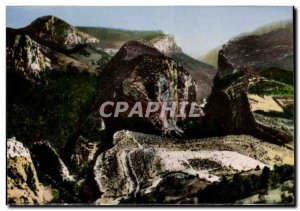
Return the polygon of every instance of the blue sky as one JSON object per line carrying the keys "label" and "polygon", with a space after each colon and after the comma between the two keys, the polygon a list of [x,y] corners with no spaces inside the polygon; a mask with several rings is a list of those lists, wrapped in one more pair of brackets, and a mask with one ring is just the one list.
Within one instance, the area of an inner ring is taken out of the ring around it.
{"label": "blue sky", "polygon": [[76,26],[96,26],[138,30],[161,30],[175,35],[178,44],[185,52],[194,57],[198,57],[208,52],[209,50],[224,44],[231,38],[241,33],[252,31],[261,26],[267,24],[284,20],[291,20],[293,16],[293,7],[252,7],[204,7],[140,7],[85,7],[81,6],[77,7],[65,6],[50,7],[30,6],[9,6],[7,9],[6,22],[8,27],[18,28],[23,27],[29,24],[38,17],[46,15],[54,15]]}

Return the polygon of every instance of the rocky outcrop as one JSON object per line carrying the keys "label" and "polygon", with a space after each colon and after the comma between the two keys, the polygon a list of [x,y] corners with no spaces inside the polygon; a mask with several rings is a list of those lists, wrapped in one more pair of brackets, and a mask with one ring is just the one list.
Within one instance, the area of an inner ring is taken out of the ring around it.
{"label": "rocky outcrop", "polygon": [[213,79],[217,71],[214,67],[195,59],[189,56],[183,52],[179,52],[175,53],[172,53],[170,56],[187,70],[188,70],[192,77],[195,81],[197,86],[196,90],[197,92],[197,102],[203,103],[208,97],[210,95],[212,86],[213,84]]}
{"label": "rocky outcrop", "polygon": [[9,204],[18,205],[26,205],[43,204],[45,201],[43,194],[44,194],[44,188],[37,177],[37,173],[35,168],[29,151],[22,143],[18,141],[14,137],[7,140],[7,200]]}
{"label": "rocky outcrop", "polygon": [[81,166],[85,163],[94,159],[94,157],[98,148],[97,145],[97,143],[89,143],[89,141],[85,139],[81,136],[80,135],[76,142],[76,145],[74,151],[75,152],[71,155],[71,159],[76,165]]}
{"label": "rocky outcrop", "polygon": [[[269,33],[258,36],[254,35],[241,37],[232,40],[222,47],[219,53],[219,58],[218,71],[214,81],[213,89],[205,109],[206,114],[203,120],[204,125],[207,127],[206,131],[210,131],[210,134],[251,134],[257,137],[280,144],[290,142],[294,139],[290,135],[274,129],[265,125],[262,125],[257,122],[252,114],[248,97],[248,88],[252,82],[261,78],[261,73],[269,67],[276,68],[282,68],[283,66],[278,67],[276,61],[280,61],[287,56],[293,54],[293,45],[292,32],[280,29]],[[288,61],[285,65],[292,67],[294,62]]]}
{"label": "rocky outcrop", "polygon": [[35,165],[38,171],[42,175],[47,175],[49,176],[56,181],[72,181],[74,180],[73,176],[71,176],[68,169],[55,150],[51,147],[49,143],[45,141],[40,141],[42,142],[36,142],[33,146],[31,150],[34,158]]}
{"label": "rocky outcrop", "polygon": [[22,76],[31,81],[36,81],[41,78],[43,72],[61,69],[71,68],[75,68],[79,70],[87,70],[91,67],[89,65],[81,62],[56,51],[46,46],[41,44],[34,40],[31,36],[26,34],[22,31],[8,29],[7,34],[7,46],[6,44],[7,58],[6,60],[7,64],[7,72],[10,74],[20,73]]}
{"label": "rocky outcrop", "polygon": [[254,35],[239,37],[232,40],[227,43],[219,52],[218,67],[219,68],[218,75],[223,76],[229,73],[230,75],[234,69],[238,69],[243,67],[247,67],[251,71],[250,67],[257,69],[262,68],[275,67],[281,69],[290,70],[294,70],[293,57],[293,32],[288,30],[280,29],[261,35]]}
{"label": "rocky outcrop", "polygon": [[[100,190],[103,194],[100,199],[95,202],[99,204],[116,204],[131,199],[138,199],[146,198],[156,203],[159,195],[155,195],[155,193],[163,195],[162,191],[167,188],[168,194],[172,194],[172,198],[177,198],[192,197],[193,192],[196,192],[206,187],[206,185],[219,180],[222,175],[228,175],[257,168],[261,169],[265,166],[271,167],[275,164],[289,163],[293,164],[293,151],[270,144],[262,142],[250,136],[233,136],[195,140],[180,140],[168,139],[156,136],[127,131],[121,131],[114,134],[114,147],[99,155],[94,166],[95,178],[98,184]],[[183,188],[191,187],[193,191],[181,192],[180,189],[173,188],[179,186]],[[173,179],[172,188],[168,186]],[[114,171],[110,171],[113,167]]]}
{"label": "rocky outcrop", "polygon": [[[178,106],[180,102],[194,102],[196,98],[196,85],[187,71],[172,59],[159,52],[154,48],[145,45],[139,42],[133,41],[126,43],[111,60],[101,75],[99,83],[99,91],[97,95],[97,101],[95,109],[98,110],[102,103],[108,101],[116,102],[121,101],[129,102],[130,110],[135,102],[141,102],[144,108],[148,102],[175,102]],[[140,131],[145,131],[157,133],[180,133],[184,132],[176,125],[179,119],[166,117],[161,119],[159,116],[160,112],[158,111],[148,117],[140,118],[126,118],[126,116],[115,118],[105,118],[104,120],[108,130],[114,127],[114,131],[125,128]]]}
{"label": "rocky outcrop", "polygon": [[137,40],[147,45],[155,48],[159,51],[170,57],[190,73],[192,77],[195,81],[197,86],[196,85],[197,97],[197,102],[202,103],[206,100],[209,95],[210,95],[213,82],[214,75],[217,73],[216,69],[212,66],[195,59],[184,53],[181,48],[177,44],[174,35],[167,34],[153,40],[143,39]]}
{"label": "rocky outcrop", "polygon": [[28,26],[23,29],[28,33],[26,34],[32,35],[35,39],[40,41],[43,43],[53,45],[60,48],[67,48],[65,49],[71,48],[79,44],[91,43],[95,43],[99,42],[99,40],[85,33],[78,30],[74,27],[62,20],[54,16],[44,16],[39,18],[34,21]]}

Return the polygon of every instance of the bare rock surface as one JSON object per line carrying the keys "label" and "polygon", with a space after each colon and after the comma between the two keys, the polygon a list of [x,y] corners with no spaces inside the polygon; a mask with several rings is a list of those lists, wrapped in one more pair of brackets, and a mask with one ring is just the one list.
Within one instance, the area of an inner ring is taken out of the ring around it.
{"label": "bare rock surface", "polygon": [[[166,176],[173,173],[180,172],[191,176],[195,182],[201,180],[202,188],[207,184],[220,180],[220,176],[257,169],[261,169],[266,166],[270,168],[275,164],[293,164],[293,151],[289,149],[261,141],[253,137],[244,135],[238,136],[228,136],[216,138],[185,140],[169,139],[156,136],[127,131],[121,131],[114,134],[114,147],[100,154],[96,161],[94,168],[95,176],[99,189],[103,194],[100,199],[95,202],[99,204],[116,204],[130,197],[139,197],[151,194],[159,187],[163,187],[163,182]],[[186,180],[187,183],[192,181]],[[110,170],[114,167],[114,171]]]}
{"label": "bare rock surface", "polygon": [[[279,144],[292,142],[294,138],[290,134],[267,125],[263,125],[254,118],[251,108],[251,99],[248,94],[250,85],[260,81],[265,80],[262,75],[263,71],[271,70],[267,68],[274,68],[282,72],[282,77],[286,77],[285,72],[293,70],[293,36],[292,31],[280,29],[261,35],[256,35],[244,36],[233,39],[223,46],[219,53],[218,71],[214,79],[214,83],[211,94],[204,110],[206,115],[203,120],[206,130],[213,134],[225,135],[228,134],[249,134],[264,140]],[[269,87],[263,87],[259,90],[263,91]],[[274,82],[274,86],[279,84]]]}
{"label": "bare rock surface", "polygon": [[97,143],[91,143],[86,139],[81,136],[80,135],[77,141],[74,151],[74,152],[71,156],[71,160],[75,162],[77,164],[75,165],[81,166],[85,163],[94,159],[94,157],[98,148],[97,145]]}
{"label": "bare rock surface", "polygon": [[7,139],[7,194],[7,199],[9,204],[19,205],[28,204],[26,205],[43,204],[46,202],[51,200],[51,197],[46,197],[43,185],[39,181],[36,170],[33,163],[29,150],[20,142],[14,138]]}
{"label": "bare rock surface", "polygon": [[55,180],[60,181],[73,181],[74,179],[72,175],[71,176],[68,169],[55,150],[49,143],[44,141],[39,141],[41,142],[36,142],[32,148],[32,153],[35,159],[33,160],[37,163],[36,164],[38,171],[42,173],[40,174],[48,175]]}

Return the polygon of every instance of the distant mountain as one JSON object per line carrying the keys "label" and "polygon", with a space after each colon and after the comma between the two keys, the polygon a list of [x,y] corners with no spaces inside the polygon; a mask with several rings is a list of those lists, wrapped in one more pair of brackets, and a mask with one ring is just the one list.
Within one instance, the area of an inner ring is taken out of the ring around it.
{"label": "distant mountain", "polygon": [[[249,32],[243,33],[237,36],[236,38],[244,36],[255,35],[261,35],[280,29],[282,29],[286,31],[291,32],[293,31],[293,22],[289,20],[290,21],[283,21],[270,24],[260,27],[254,31],[253,32]],[[219,66],[218,65],[218,55],[219,49],[220,51],[222,47],[220,46],[208,52],[207,54],[200,57],[199,56],[199,60],[200,60],[215,67]]]}
{"label": "distant mountain", "polygon": [[218,47],[216,48],[215,48],[209,51],[208,53],[203,56],[199,57],[199,61],[200,60],[215,67],[219,66],[218,65],[218,54],[222,47]]}

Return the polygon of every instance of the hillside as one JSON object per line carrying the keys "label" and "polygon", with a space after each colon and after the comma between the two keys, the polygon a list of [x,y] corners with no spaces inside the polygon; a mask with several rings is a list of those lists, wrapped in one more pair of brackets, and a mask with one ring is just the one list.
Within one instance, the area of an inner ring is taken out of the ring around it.
{"label": "hillside", "polygon": [[[232,39],[234,39],[243,36],[258,35],[262,35],[279,29],[283,29],[285,31],[292,32],[293,30],[293,22],[291,21],[283,21],[279,22],[273,23],[260,27],[252,32],[249,32],[243,33],[239,35]],[[211,65],[215,67],[217,67],[218,63],[218,54],[220,49],[221,51],[221,47],[216,47],[218,48],[213,49],[206,54],[200,57],[199,56],[199,60]]]}
{"label": "hillside", "polygon": [[122,45],[131,40],[147,39],[148,40],[158,40],[164,35],[162,31],[142,31],[134,30],[116,29],[100,27],[86,27],[78,26],[77,28],[81,31],[91,35],[95,37],[101,41],[100,46],[104,48],[120,48]]}

